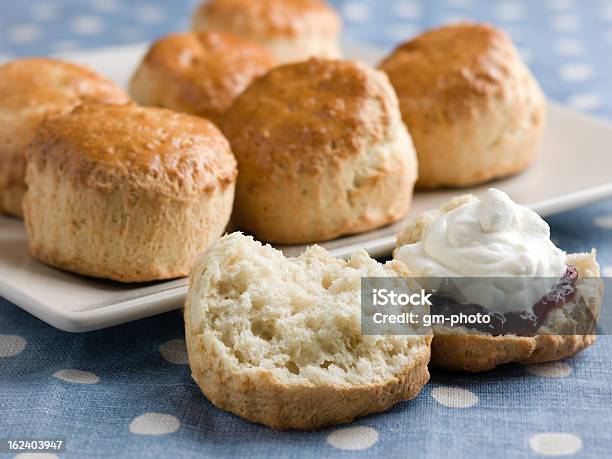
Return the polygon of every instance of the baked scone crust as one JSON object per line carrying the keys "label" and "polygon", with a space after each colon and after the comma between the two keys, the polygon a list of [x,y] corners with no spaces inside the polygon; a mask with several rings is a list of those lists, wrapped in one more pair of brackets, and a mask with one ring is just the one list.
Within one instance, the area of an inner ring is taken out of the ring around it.
{"label": "baked scone crust", "polygon": [[593,335],[542,335],[535,337],[514,337],[506,336],[500,337],[457,335],[441,335],[434,338],[432,345],[432,367],[448,371],[456,371],[479,372],[488,371],[500,365],[513,362],[524,364],[542,363],[560,360],[571,357],[592,345],[597,338]]}
{"label": "baked scone crust", "polygon": [[[428,365],[430,350],[431,336],[407,337],[404,352],[409,353],[410,359],[400,372],[383,381],[352,384],[303,380],[281,379],[276,369],[250,365],[241,368],[233,362],[240,349],[228,348],[220,336],[228,332],[221,318],[208,310],[201,312],[199,301],[214,302],[218,288],[225,297],[230,297],[233,288],[242,289],[241,282],[232,285],[230,274],[232,268],[216,262],[221,252],[231,263],[239,263],[242,268],[265,262],[258,257],[266,257],[261,248],[248,245],[236,248],[236,239],[243,237],[235,233],[223,238],[233,239],[231,248],[210,248],[195,265],[190,277],[190,287],[184,312],[186,341],[192,376],[208,399],[216,406],[253,422],[261,423],[278,430],[311,430],[334,424],[351,422],[354,418],[386,410],[398,402],[414,398],[429,379]],[[342,264],[347,262],[335,259],[318,247],[314,247],[301,257],[307,257],[306,269],[316,270],[322,264]],[[385,265],[386,276],[407,276],[408,272],[403,264],[392,261]],[[355,255],[348,264],[357,269],[361,259],[369,257],[364,253]],[[308,288],[311,296],[316,295],[314,286],[306,287],[305,275],[300,278],[300,287]],[[215,270],[220,266],[221,280],[206,271]],[[351,318],[339,314],[337,323],[346,323]],[[281,266],[271,263],[268,269],[284,272]],[[317,347],[321,342],[315,337],[311,345]],[[352,336],[340,336],[341,340],[352,341]],[[246,252],[253,259],[243,259]],[[319,287],[326,279],[319,279]],[[258,275],[254,271],[246,276]],[[283,276],[290,276],[288,270]]]}
{"label": "baked scone crust", "polygon": [[379,65],[387,73],[398,95],[403,118],[413,138],[419,159],[419,178],[417,188],[463,187],[514,174],[522,170],[533,161],[545,122],[546,100],[539,85],[523,62],[509,37],[502,31],[486,24],[462,23],[431,30],[401,45]]}
{"label": "baked scone crust", "polygon": [[275,65],[274,59],[264,48],[256,44],[232,35],[218,32],[199,32],[193,33],[171,34],[156,41],[150,48],[130,82],[130,94],[135,101],[143,105],[163,107],[205,117],[216,123],[238,95],[257,77],[265,73]]}
{"label": "baked scone crust", "polygon": [[[209,360],[200,359],[192,363],[192,376],[210,401],[218,408],[229,411],[249,420],[263,424],[278,430],[312,430],[331,425],[348,423],[359,417],[387,410],[397,403],[415,398],[429,379],[427,364],[429,360],[429,352],[422,352],[411,365],[406,367],[403,373],[388,382],[360,387],[317,387],[306,384],[296,387],[287,386],[280,383],[264,370],[244,375],[232,374],[230,378]],[[191,349],[199,349],[204,353],[205,345],[197,336],[188,336],[187,346]]]}
{"label": "baked scone crust", "polygon": [[324,0],[212,0],[203,2],[194,13],[193,28],[197,31],[210,30],[230,33],[258,43],[267,48],[280,63],[297,62],[311,57],[340,58],[338,39],[341,29],[341,21],[339,15]]}
{"label": "baked scone crust", "polygon": [[50,265],[82,274],[127,282],[139,282],[187,276],[194,258],[223,233],[231,212],[236,174],[236,163],[226,140],[213,124],[204,119],[155,108],[144,108],[136,106],[85,105],[77,108],[70,114],[48,120],[41,126],[28,149],[27,183],[29,188],[24,199],[24,216],[29,238],[29,250],[34,257]]}
{"label": "baked scone crust", "polygon": [[404,216],[408,209],[417,172],[416,157],[409,134],[401,121],[396,97],[385,75],[361,63],[312,59],[305,62],[279,67],[257,80],[236,100],[224,118],[222,128],[231,144],[240,168],[234,216],[239,226],[264,240],[287,244],[328,240],[344,234],[359,233],[397,221]]}
{"label": "baked scone crust", "polygon": [[[434,326],[431,362],[432,367],[450,371],[460,371],[479,372],[491,370],[499,365],[512,362],[525,364],[549,362],[570,357],[592,345],[597,337],[593,335],[574,335],[565,330],[557,331],[558,321],[551,328],[533,337],[513,336],[490,336],[485,334],[470,332],[465,329],[446,329],[441,333],[437,333]],[[402,231],[398,236],[397,247],[417,242],[423,238],[425,228],[441,215],[467,203],[477,201],[474,195],[464,195],[453,199],[439,208],[424,213]],[[601,276],[594,252],[588,253],[568,254],[568,264],[576,268],[579,276],[578,288],[580,292],[583,287],[580,279],[592,280]],[[589,301],[587,306],[593,318],[598,316],[603,296],[603,285],[598,285],[594,294],[584,295]],[[570,330],[577,325],[567,321]],[[547,327],[552,318],[543,325]]]}
{"label": "baked scone crust", "polygon": [[56,116],[68,112],[78,105],[89,102],[124,104],[128,102],[128,97],[118,86],[87,68],[56,59],[40,58],[25,58],[12,61],[0,66],[0,213],[22,216],[22,200],[25,189],[24,177],[26,164],[25,157],[25,149],[34,136],[37,128],[46,117]]}
{"label": "baked scone crust", "polygon": [[204,28],[212,23],[219,26],[223,25],[226,31],[239,35],[253,38],[271,36],[293,36],[301,34],[307,31],[316,23],[316,29],[323,33],[337,34],[341,28],[340,20],[336,12],[323,0],[259,0],[255,2],[248,0],[210,0],[202,3],[197,10],[193,20],[197,23],[201,20],[205,21]]}
{"label": "baked scone crust", "polygon": [[[246,374],[226,373],[210,359],[190,359],[192,376],[209,400],[219,408],[236,414],[251,421],[263,424],[277,430],[313,430],[332,425],[352,422],[355,418],[387,410],[399,402],[413,399],[419,394],[422,388],[429,380],[428,364],[429,360],[429,351],[422,351],[410,366],[405,367],[404,372],[393,379],[383,383],[357,387],[340,387],[330,386],[324,387],[305,384],[298,386],[290,386],[280,383],[265,369]],[[188,334],[186,338],[188,348],[202,353],[206,352],[204,343],[200,337]],[[185,319],[189,328],[188,318],[185,314]]]}

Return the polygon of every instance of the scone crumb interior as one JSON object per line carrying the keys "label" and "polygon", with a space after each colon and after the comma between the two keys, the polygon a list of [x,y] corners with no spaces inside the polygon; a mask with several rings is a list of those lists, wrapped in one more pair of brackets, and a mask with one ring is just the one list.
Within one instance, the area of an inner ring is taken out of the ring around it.
{"label": "scone crumb interior", "polygon": [[[239,371],[270,371],[279,382],[354,385],[382,382],[401,372],[414,359],[411,344],[425,340],[423,336],[362,336],[360,326],[360,277],[365,276],[395,276],[406,274],[403,264],[394,261],[383,265],[370,258],[365,251],[356,252],[348,261],[333,258],[328,252],[317,246],[311,247],[299,257],[286,260],[282,253],[237,232],[224,238],[206,253],[191,277],[191,289],[196,289],[191,298],[200,298],[199,304],[191,304],[191,314],[204,322],[200,328],[205,334],[201,338],[222,355],[225,367],[232,367]],[[207,282],[193,285],[199,279]]]}

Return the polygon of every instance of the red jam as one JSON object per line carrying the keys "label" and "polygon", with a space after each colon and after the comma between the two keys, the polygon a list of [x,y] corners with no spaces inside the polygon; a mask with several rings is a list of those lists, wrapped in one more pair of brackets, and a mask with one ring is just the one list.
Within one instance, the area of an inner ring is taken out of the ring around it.
{"label": "red jam", "polygon": [[432,295],[431,315],[440,314],[447,317],[453,314],[462,314],[467,316],[480,314],[490,316],[490,323],[473,323],[466,327],[488,333],[493,336],[506,335],[533,336],[544,323],[552,311],[563,306],[574,299],[577,293],[576,284],[578,274],[575,268],[568,265],[565,273],[545,296],[534,305],[533,313],[526,311],[501,314],[488,311],[485,307],[475,304],[458,304],[448,297],[437,295]]}

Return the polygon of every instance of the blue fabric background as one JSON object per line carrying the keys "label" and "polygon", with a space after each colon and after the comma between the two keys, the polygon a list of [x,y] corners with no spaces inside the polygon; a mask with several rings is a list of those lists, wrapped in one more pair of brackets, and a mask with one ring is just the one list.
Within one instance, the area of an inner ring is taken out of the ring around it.
{"label": "blue fabric background", "polygon": [[[183,362],[171,363],[159,351],[177,339],[180,361],[183,332],[180,311],[93,333],[74,335],[55,330],[0,298],[0,437],[67,437],[67,457],[276,457],[440,457],[539,456],[532,446],[534,435],[556,431],[582,443],[576,457],[612,457],[612,338],[600,337],[596,346],[559,366],[569,376],[544,378],[531,369],[513,364],[482,375],[433,373],[431,382],[415,401],[400,404],[387,413],[367,417],[352,424],[310,433],[281,433],[248,423],[214,408],[199,392]],[[612,0],[489,1],[481,0],[388,1],[356,0],[333,2],[344,15],[346,37],[388,48],[429,26],[465,18],[490,21],[509,31],[549,97],[596,115],[612,118]],[[12,2],[0,1],[0,58],[45,54],[148,40],[186,27],[195,2],[191,0],[43,0]],[[568,252],[597,249],[606,276],[612,276],[612,200],[550,217],[553,239]],[[179,423],[175,431],[159,435],[134,434],[130,428],[135,418],[146,413],[167,414]],[[76,369],[95,374],[96,384],[81,384],[61,379],[53,375],[64,369]],[[345,435],[351,445],[366,447],[356,452],[338,448],[337,435]],[[345,428],[369,427],[378,440],[369,447],[364,431]],[[26,343],[22,351],[10,357],[13,341],[19,336]],[[456,394],[448,399],[433,396],[436,390]],[[464,408],[448,407],[454,401]]]}

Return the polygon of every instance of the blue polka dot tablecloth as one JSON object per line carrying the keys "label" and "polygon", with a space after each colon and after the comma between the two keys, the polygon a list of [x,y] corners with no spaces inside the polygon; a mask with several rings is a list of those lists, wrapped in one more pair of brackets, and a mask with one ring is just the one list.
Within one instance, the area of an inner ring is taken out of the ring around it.
{"label": "blue polka dot tablecloth", "polygon": [[[212,407],[191,379],[185,353],[182,319],[179,311],[101,331],[78,335],[59,332],[0,298],[0,437],[64,438],[68,444],[65,452],[56,454],[62,457],[215,457],[242,458],[299,457],[472,458],[570,455],[593,458],[612,457],[612,337],[600,336],[596,345],[573,359],[551,364],[532,366],[509,365],[481,375],[433,373],[431,381],[414,401],[399,404],[386,413],[365,417],[351,424],[309,433],[283,433],[246,422]],[[428,0],[366,1],[333,1],[344,17],[346,38],[388,48],[427,27],[466,18],[493,22],[509,32],[550,98],[584,111],[612,119],[612,1],[598,0]],[[171,31],[186,29],[195,0],[123,0],[4,0],[0,2],[0,59],[29,55],[40,55],[149,40]],[[587,250],[596,246],[605,275],[612,276],[612,200],[547,218],[557,245],[570,252]]]}

